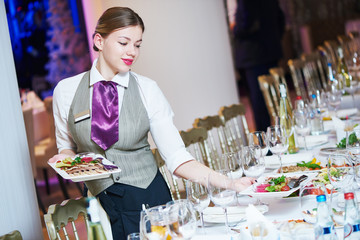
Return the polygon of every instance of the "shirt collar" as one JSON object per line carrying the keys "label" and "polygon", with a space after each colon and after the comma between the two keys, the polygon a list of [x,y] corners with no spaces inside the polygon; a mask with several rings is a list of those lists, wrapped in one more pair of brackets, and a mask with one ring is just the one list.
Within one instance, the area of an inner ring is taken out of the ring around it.
{"label": "shirt collar", "polygon": [[[97,82],[104,80],[104,78],[100,73],[96,67],[97,61],[99,59],[95,59],[92,65],[90,72],[90,86],[94,85]],[[110,80],[126,88],[128,87],[129,81],[129,72],[125,72],[127,73],[118,73]]]}

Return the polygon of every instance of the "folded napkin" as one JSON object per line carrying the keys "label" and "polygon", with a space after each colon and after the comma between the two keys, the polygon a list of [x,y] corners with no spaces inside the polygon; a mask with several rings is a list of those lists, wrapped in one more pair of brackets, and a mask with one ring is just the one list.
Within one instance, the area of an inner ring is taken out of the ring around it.
{"label": "folded napkin", "polygon": [[[310,136],[306,136],[306,144],[308,148],[312,148],[314,147],[328,142],[328,135],[308,135]],[[297,145],[298,147],[303,148],[305,147],[304,138],[302,137],[297,137]]]}
{"label": "folded napkin", "polygon": [[358,110],[357,108],[351,108],[347,109],[344,109],[338,110],[336,114],[338,118],[345,118],[345,117],[357,114]]}
{"label": "folded napkin", "polygon": [[[281,157],[283,166],[286,165],[291,165],[299,162],[304,161],[306,162],[311,160],[313,156],[311,152],[298,152],[300,153],[286,155],[282,155]],[[265,156],[265,166],[271,168],[279,167],[280,165],[280,163],[277,155],[274,155],[270,156]]]}
{"label": "folded napkin", "polygon": [[[249,205],[246,209],[247,226],[248,228],[241,229],[241,239],[253,239],[274,240],[278,240],[279,238],[279,232],[273,223],[266,219],[262,213],[258,211],[258,210],[254,205],[250,204]],[[253,238],[251,238],[251,233],[253,233]],[[263,236],[261,238],[261,232]]]}

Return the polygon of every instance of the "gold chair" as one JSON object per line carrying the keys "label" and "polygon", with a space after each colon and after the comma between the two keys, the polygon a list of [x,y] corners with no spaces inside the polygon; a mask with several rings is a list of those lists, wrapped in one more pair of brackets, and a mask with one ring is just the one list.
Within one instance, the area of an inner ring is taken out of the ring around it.
{"label": "gold chair", "polygon": [[216,116],[207,116],[203,118],[198,118],[194,120],[193,127],[199,128],[198,127],[206,128],[208,136],[208,141],[209,153],[211,157],[214,169],[215,170],[220,168],[220,163],[219,148],[221,152],[222,153],[226,153],[228,149],[227,149],[226,145],[225,132],[224,128],[225,126],[219,115],[214,115]]}
{"label": "gold chair", "polygon": [[322,64],[321,62],[320,53],[318,52],[311,52],[313,53],[306,54],[302,54],[301,58],[305,63],[305,69],[306,69],[305,73],[305,77],[309,79],[308,81],[312,81],[314,85],[315,88],[319,90],[324,89],[326,89],[327,83],[325,75],[326,69],[324,69]]}
{"label": "gold chair", "polygon": [[275,79],[272,75],[262,75],[258,77],[260,88],[263,94],[268,111],[269,112],[271,116],[271,121],[273,125],[275,122],[276,117],[278,116],[280,100],[279,91],[279,87]]}
{"label": "gold chair", "polygon": [[44,219],[48,234],[50,240],[67,239],[79,239],[78,229],[83,228],[81,229],[87,228],[88,224],[89,224],[87,215],[86,206],[86,198],[81,198],[79,199],[72,199],[63,201],[61,204],[54,204],[49,206],[48,213],[44,215]]}
{"label": "gold chair", "polygon": [[353,40],[354,39],[358,38],[359,36],[359,32],[357,31],[350,31],[348,34],[349,38]]}
{"label": "gold chair", "polygon": [[290,69],[292,78],[294,84],[295,90],[297,95],[302,97],[304,100],[308,99],[308,96],[317,89],[313,81],[310,76],[309,72],[305,66],[305,62],[303,60],[299,59],[291,59],[288,61],[288,65]]}
{"label": "gold chair", "polygon": [[291,100],[290,95],[288,91],[288,86],[286,81],[284,69],[281,67],[274,67],[276,68],[271,68],[269,69],[269,73],[274,77],[275,83],[275,87],[279,100],[280,98],[280,93],[279,86],[280,84],[284,84],[286,86],[287,92],[287,98],[291,106]]}
{"label": "gold chair", "polygon": [[333,66],[336,66],[338,57],[338,49],[340,46],[340,44],[335,40],[326,40],[325,42],[324,40],[324,45],[327,50],[328,54],[329,52],[329,57],[330,61]]}
{"label": "gold chair", "polygon": [[247,122],[245,115],[246,111],[243,104],[239,103],[240,104],[234,104],[229,106],[225,106],[221,107],[219,111],[219,115],[221,118],[225,126],[225,134],[227,146],[230,152],[236,152],[240,150],[241,146],[248,144],[247,139],[248,133],[249,135],[249,130]]}
{"label": "gold chair", "polygon": [[0,236],[0,240],[21,240],[23,239],[21,233],[17,230],[15,230],[11,232],[2,236]]}

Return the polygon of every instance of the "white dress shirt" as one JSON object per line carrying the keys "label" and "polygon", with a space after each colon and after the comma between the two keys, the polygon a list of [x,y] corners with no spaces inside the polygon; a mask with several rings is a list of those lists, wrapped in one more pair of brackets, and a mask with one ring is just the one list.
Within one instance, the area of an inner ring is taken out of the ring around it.
{"label": "white dress shirt", "polygon": [[[173,118],[174,114],[168,102],[155,81],[132,72],[137,82],[142,101],[148,114],[150,125],[150,131],[153,139],[161,155],[170,171],[174,172],[177,167],[186,162],[194,158],[186,149],[179,133],[173,122]],[[68,127],[68,119],[70,107],[79,84],[85,72],[77,75],[60,81],[54,90],[53,99],[53,109],[56,131],[56,135],[57,145],[59,152],[66,149],[70,149],[76,152],[76,147]],[[112,80],[118,84],[119,106],[119,113],[121,113],[121,109],[124,93],[124,89],[128,87],[129,79],[129,71],[128,73],[115,75]],[[90,83],[91,87],[90,96],[90,107],[91,109],[92,90],[93,84],[104,79],[96,68],[96,64],[97,60],[95,60],[90,71]]]}

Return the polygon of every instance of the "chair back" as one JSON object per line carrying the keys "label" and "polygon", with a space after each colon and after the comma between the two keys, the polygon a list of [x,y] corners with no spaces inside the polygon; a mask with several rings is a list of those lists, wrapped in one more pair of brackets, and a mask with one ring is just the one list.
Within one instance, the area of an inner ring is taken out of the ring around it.
{"label": "chair back", "polygon": [[[72,199],[63,201],[61,204],[56,204],[50,205],[48,209],[48,213],[44,215],[44,219],[48,234],[50,240],[67,239],[79,239],[79,236],[77,228],[88,226],[88,220],[86,208],[86,198],[81,198],[79,199]],[[67,225],[71,230],[70,232],[65,228]],[[75,221],[81,219],[82,217],[85,221]]]}
{"label": "chair back", "polygon": [[312,83],[314,86],[316,91],[317,90],[325,89],[327,85],[326,83],[325,70],[322,65],[320,56],[319,52],[313,52],[306,54],[302,54],[301,58],[305,63],[305,76],[308,80],[307,81]]}
{"label": "chair back", "polygon": [[335,65],[336,67],[338,56],[338,49],[340,46],[340,44],[335,40],[326,40],[325,42],[324,40],[324,45],[327,50],[327,51],[329,55],[329,59],[334,67]]}
{"label": "chair back", "polygon": [[247,138],[249,131],[247,121],[245,115],[246,111],[243,104],[239,103],[240,104],[235,104],[228,106],[224,106],[219,109],[219,114],[225,126],[225,135],[228,148],[230,152],[236,152],[240,151],[242,145],[248,145]]}
{"label": "chair back", "polygon": [[357,31],[350,31],[348,34],[348,35],[350,39],[355,39],[359,37],[359,32]]}
{"label": "chair back", "polygon": [[21,240],[23,239],[21,233],[17,230],[15,230],[7,234],[0,236],[0,240]]}
{"label": "chair back", "polygon": [[271,116],[271,121],[273,125],[275,122],[275,120],[278,115],[279,111],[280,97],[278,93],[279,91],[279,86],[276,84],[275,79],[272,75],[262,75],[258,77],[260,88],[264,97],[267,108]]}
{"label": "chair back", "polygon": [[181,199],[183,194],[182,193],[179,186],[178,179],[179,178],[175,178],[170,172],[165,164],[165,162],[161,156],[158,149],[156,148],[151,150],[153,154],[160,172],[162,175],[169,189],[171,196],[172,200],[174,200]]}
{"label": "chair back", "polygon": [[275,87],[279,100],[280,98],[280,91],[279,86],[280,84],[284,84],[286,87],[287,91],[287,95],[288,101],[290,104],[291,106],[291,100],[290,95],[288,91],[288,87],[285,76],[285,72],[283,68],[281,67],[274,67],[276,68],[271,68],[269,69],[269,73],[274,77],[275,83]]}
{"label": "chair back", "polygon": [[203,118],[196,118],[193,124],[193,127],[197,128],[201,127],[207,129],[208,139],[207,141],[209,149],[209,154],[211,159],[212,165],[215,169],[213,170],[219,169],[220,165],[220,157],[219,153],[226,153],[227,151],[224,124],[219,115],[214,115],[216,116],[207,116]]}
{"label": "chair back", "polygon": [[31,108],[26,108],[28,109],[23,109],[23,116],[25,125],[27,140],[30,158],[33,174],[34,178],[36,178],[37,174],[35,158],[34,145],[35,147],[34,138],[34,133],[33,114],[33,109]]}
{"label": "chair back", "polygon": [[308,94],[316,89],[313,84],[313,83],[309,78],[309,74],[305,67],[305,63],[303,60],[299,59],[291,59],[288,61],[288,65],[290,69],[293,82],[295,89],[297,95],[302,97],[305,100],[309,99],[308,98]]}

